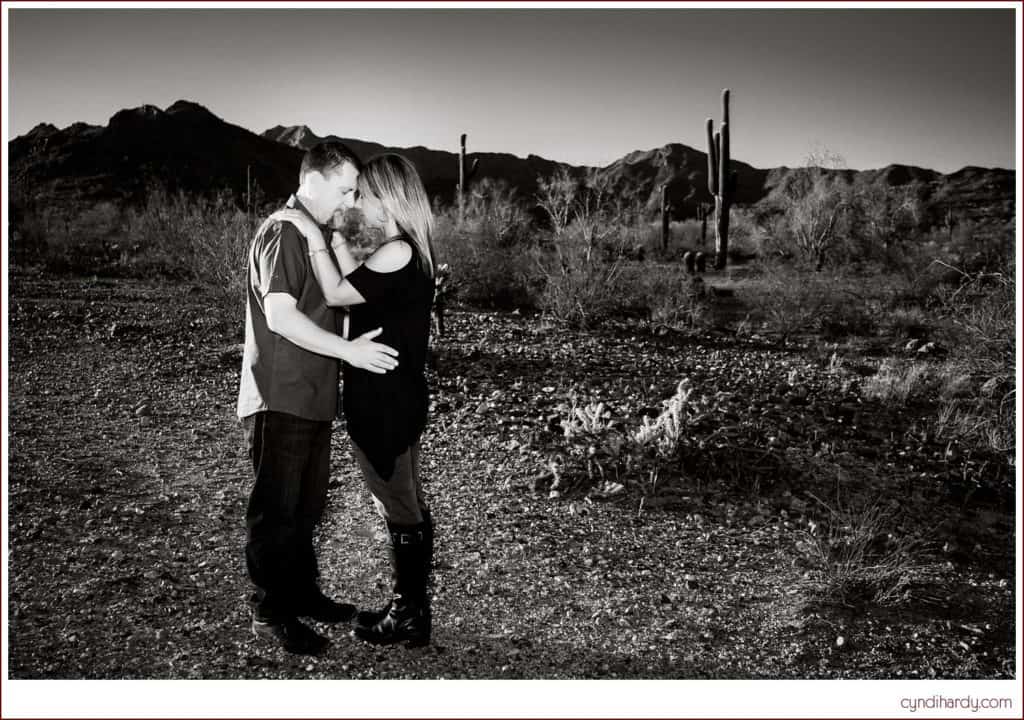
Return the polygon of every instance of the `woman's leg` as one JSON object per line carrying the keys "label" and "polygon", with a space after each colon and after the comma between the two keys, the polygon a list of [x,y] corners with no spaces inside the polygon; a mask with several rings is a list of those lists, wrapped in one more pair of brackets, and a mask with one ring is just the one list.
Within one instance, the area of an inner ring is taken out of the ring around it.
{"label": "woman's leg", "polygon": [[394,573],[394,587],[391,601],[381,612],[362,612],[357,616],[355,632],[358,637],[377,644],[406,642],[410,645],[428,644],[430,634],[430,616],[427,589],[431,561],[432,530],[421,505],[422,493],[418,475],[418,447],[414,445],[396,459],[391,476],[385,479],[380,476],[361,449],[352,445],[377,509],[385,520],[389,531],[391,555]]}

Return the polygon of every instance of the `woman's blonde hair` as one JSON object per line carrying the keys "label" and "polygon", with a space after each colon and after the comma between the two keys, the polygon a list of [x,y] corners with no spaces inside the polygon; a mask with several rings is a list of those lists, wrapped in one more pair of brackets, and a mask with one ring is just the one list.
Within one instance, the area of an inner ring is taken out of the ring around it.
{"label": "woman's blonde hair", "polygon": [[434,277],[434,256],[433,247],[434,219],[426,191],[414,165],[407,159],[397,154],[387,153],[375,156],[366,162],[358,178],[358,184],[361,194],[371,194],[380,199],[386,210],[394,216],[400,228],[409,235],[421,257],[430,276]]}

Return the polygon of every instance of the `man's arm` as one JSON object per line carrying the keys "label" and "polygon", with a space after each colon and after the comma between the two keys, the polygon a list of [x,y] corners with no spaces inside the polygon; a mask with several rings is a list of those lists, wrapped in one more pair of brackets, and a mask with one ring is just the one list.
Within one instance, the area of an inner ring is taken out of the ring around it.
{"label": "man's arm", "polygon": [[264,297],[264,306],[268,329],[300,347],[311,352],[339,359],[355,367],[381,374],[397,367],[397,350],[371,340],[382,332],[379,328],[351,341],[342,338],[319,327],[307,316],[298,309],[296,299],[287,292],[271,292]]}
{"label": "man's arm", "polygon": [[320,228],[306,215],[299,210],[288,209],[276,212],[273,217],[277,220],[287,222],[306,238],[312,271],[328,305],[334,307],[346,307],[366,303],[366,298],[345,278],[361,265],[352,255],[342,234],[336,230],[332,232],[334,254],[338,262],[337,267],[330,257],[331,252]]}
{"label": "man's arm", "polygon": [[344,243],[336,241],[333,247],[341,270],[341,274],[331,260],[322,240],[318,243],[313,239],[309,239],[312,269],[315,277],[321,288],[328,305],[333,307],[358,305],[366,302],[365,298],[342,276],[349,274],[358,267]]}

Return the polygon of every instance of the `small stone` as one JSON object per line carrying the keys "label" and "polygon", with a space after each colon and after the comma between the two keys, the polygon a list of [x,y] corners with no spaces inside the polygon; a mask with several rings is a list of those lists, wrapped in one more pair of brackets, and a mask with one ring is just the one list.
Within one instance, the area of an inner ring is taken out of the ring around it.
{"label": "small stone", "polygon": [[135,408],[135,415],[138,417],[142,417],[149,416],[153,413],[151,407],[147,404],[141,404]]}
{"label": "small stone", "polygon": [[921,342],[919,339],[910,339],[907,343],[903,349],[907,352],[912,352],[917,351],[921,344]]}
{"label": "small stone", "polygon": [[983,383],[980,390],[982,395],[989,398],[994,397],[998,389],[1000,383],[999,378],[993,377]]}
{"label": "small stone", "polygon": [[845,644],[845,638],[842,636],[838,636],[836,639],[836,646],[842,648]]}

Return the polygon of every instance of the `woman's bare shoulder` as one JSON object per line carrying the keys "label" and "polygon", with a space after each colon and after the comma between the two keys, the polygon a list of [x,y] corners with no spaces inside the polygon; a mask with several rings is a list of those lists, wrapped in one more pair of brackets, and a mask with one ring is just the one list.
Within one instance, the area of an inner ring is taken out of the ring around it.
{"label": "woman's bare shoulder", "polygon": [[403,268],[410,260],[412,256],[412,248],[406,241],[394,240],[385,243],[366,259],[366,265],[372,270],[379,272],[392,272]]}

